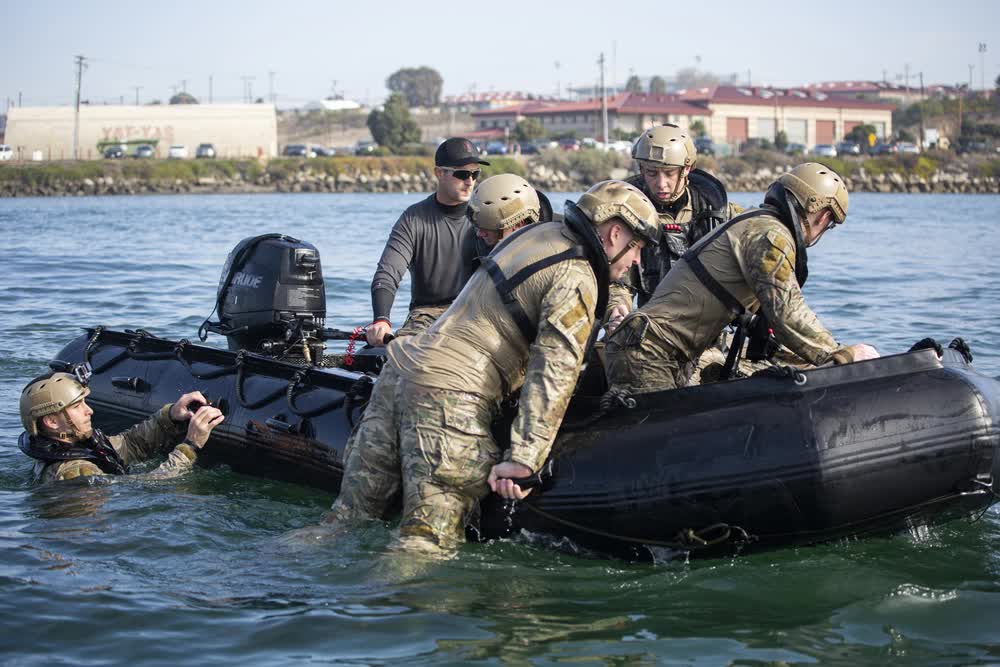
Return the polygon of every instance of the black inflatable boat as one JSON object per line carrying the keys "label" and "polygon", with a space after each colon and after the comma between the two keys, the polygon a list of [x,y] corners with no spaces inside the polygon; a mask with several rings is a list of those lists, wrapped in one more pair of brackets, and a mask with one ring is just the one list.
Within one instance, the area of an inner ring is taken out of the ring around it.
{"label": "black inflatable boat", "polygon": [[[580,383],[536,492],[511,508],[494,496],[484,501],[478,539],[490,539],[521,531],[569,538],[577,545],[628,558],[646,558],[652,546],[703,555],[825,541],[851,535],[886,532],[982,510],[993,504],[1000,465],[1000,383],[977,373],[958,351],[928,349],[865,362],[774,377],[758,377],[639,396],[602,410],[599,395]],[[343,447],[369,392],[380,358],[366,354],[323,357],[328,367],[283,361],[257,354],[162,339],[143,332],[113,331],[96,328],[74,340],[56,356],[63,362],[89,361],[93,368],[90,402],[102,427],[111,433],[143,419],[182,392],[197,389],[222,407],[228,419],[215,431],[203,457],[247,473],[311,484],[335,493],[341,483]]]}

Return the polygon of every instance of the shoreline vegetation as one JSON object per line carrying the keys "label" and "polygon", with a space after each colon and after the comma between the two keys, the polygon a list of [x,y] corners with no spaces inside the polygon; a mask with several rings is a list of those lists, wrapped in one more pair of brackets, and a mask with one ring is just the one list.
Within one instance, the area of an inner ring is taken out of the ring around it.
{"label": "shoreline vegetation", "polygon": [[[268,160],[119,160],[0,164],[0,197],[73,196],[147,194],[302,192],[431,192],[435,187],[432,158],[419,156],[366,157],[348,156],[327,158],[279,158]],[[831,158],[786,155],[761,149],[730,157],[699,156],[697,166],[721,178],[731,192],[763,192],[777,175],[804,161],[822,162],[842,175],[848,182],[850,191],[897,193],[1000,193],[1000,156],[960,156],[944,151],[872,157],[858,156]],[[491,167],[484,167],[483,177],[508,172],[524,176],[534,187],[549,192],[578,192],[603,179],[624,178],[632,172],[632,160],[626,155],[595,150],[568,151],[550,150],[538,155],[513,157],[489,156]]]}

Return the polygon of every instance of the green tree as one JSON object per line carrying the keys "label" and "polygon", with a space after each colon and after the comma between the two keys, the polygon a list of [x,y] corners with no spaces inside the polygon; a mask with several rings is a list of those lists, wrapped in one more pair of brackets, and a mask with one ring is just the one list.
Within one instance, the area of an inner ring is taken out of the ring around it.
{"label": "green tree", "polygon": [[652,94],[666,94],[666,83],[663,77],[657,75],[651,78],[649,84],[649,92]]}
{"label": "green tree", "polygon": [[439,103],[443,86],[443,80],[440,74],[433,68],[423,66],[416,68],[402,68],[390,75],[386,81],[386,85],[389,90],[396,93],[401,93],[410,107],[422,106],[426,107],[435,106]]}
{"label": "green tree", "polygon": [[199,104],[199,101],[192,95],[186,92],[180,92],[171,97],[169,101],[169,105],[190,104]]}
{"label": "green tree", "polygon": [[531,118],[525,118],[517,123],[511,135],[514,140],[518,142],[531,142],[543,138],[547,132],[539,119]]}
{"label": "green tree", "polygon": [[379,144],[395,153],[401,151],[406,144],[419,142],[421,138],[420,128],[410,115],[409,110],[403,97],[400,93],[392,93],[386,101],[382,110],[375,109],[368,116],[367,125],[374,140]]}
{"label": "green tree", "polygon": [[697,120],[690,124],[689,129],[696,136],[700,137],[706,135],[706,129],[703,121]]}
{"label": "green tree", "polygon": [[876,129],[873,125],[865,124],[857,125],[847,134],[846,139],[854,142],[866,148],[869,146],[869,136],[873,134],[877,134]]}
{"label": "green tree", "polygon": [[779,130],[776,134],[774,140],[774,145],[776,149],[783,152],[788,145],[788,138],[786,132],[783,130]]}
{"label": "green tree", "polygon": [[642,93],[642,88],[641,81],[637,75],[631,75],[628,79],[625,85],[625,91],[632,93]]}

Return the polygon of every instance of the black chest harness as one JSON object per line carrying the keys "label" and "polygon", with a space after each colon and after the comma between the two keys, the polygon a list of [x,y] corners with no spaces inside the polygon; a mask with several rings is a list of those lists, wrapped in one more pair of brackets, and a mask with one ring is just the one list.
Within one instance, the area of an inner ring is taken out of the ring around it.
{"label": "black chest harness", "polygon": [[748,219],[765,215],[776,219],[792,232],[796,247],[795,276],[800,288],[808,278],[807,251],[802,235],[798,216],[783,185],[775,182],[767,192],[764,203],[760,208],[747,211],[733,218],[684,254],[683,258],[701,284],[705,287],[728,309],[737,313],[733,322],[736,332],[721,378],[728,379],[732,374],[745,340],[749,337],[751,341],[747,356],[752,360],[757,361],[771,357],[778,348],[769,322],[763,313],[748,314],[742,303],[719,283],[709,272],[699,258],[699,254],[711,243],[735,224]]}
{"label": "black chest harness", "polygon": [[25,431],[20,435],[18,445],[22,452],[34,459],[50,464],[73,460],[84,460],[94,463],[106,474],[121,475],[128,473],[128,467],[102,431],[94,429],[92,436],[86,441],[71,444],[55,441],[43,436],[32,437]]}
{"label": "black chest harness", "polygon": [[585,260],[589,262],[597,279],[598,297],[595,309],[595,325],[588,343],[589,347],[599,329],[608,301],[609,267],[606,254],[594,228],[574,204],[567,201],[563,222],[581,242],[564,251],[538,260],[520,269],[511,276],[507,276],[495,261],[494,256],[505,246],[523,234],[530,234],[535,227],[529,225],[520,229],[500,243],[490,255],[481,259],[482,265],[492,280],[508,312],[529,345],[537,338],[538,324],[532,321],[514,295],[514,290],[539,271],[564,261]]}

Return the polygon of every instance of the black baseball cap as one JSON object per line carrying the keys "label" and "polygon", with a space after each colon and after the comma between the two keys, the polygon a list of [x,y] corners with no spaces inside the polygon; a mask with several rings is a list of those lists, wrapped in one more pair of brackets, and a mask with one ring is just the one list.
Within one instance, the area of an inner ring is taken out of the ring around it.
{"label": "black baseball cap", "polygon": [[461,137],[453,137],[446,140],[439,145],[435,154],[435,166],[442,167],[460,167],[467,164],[476,163],[489,166],[490,163],[482,159],[477,151],[469,140]]}

